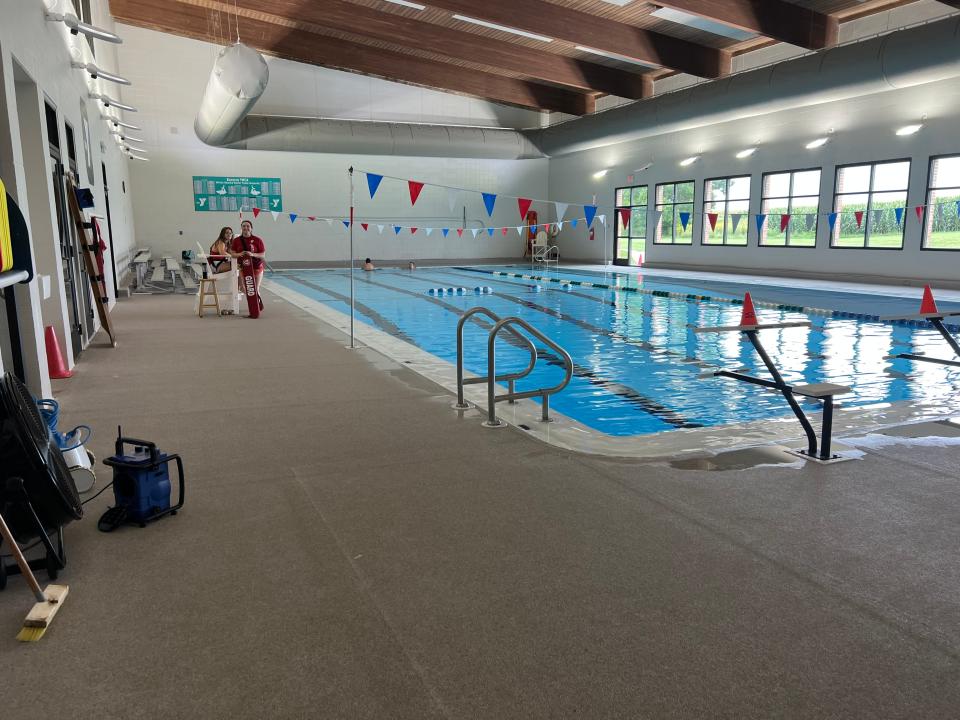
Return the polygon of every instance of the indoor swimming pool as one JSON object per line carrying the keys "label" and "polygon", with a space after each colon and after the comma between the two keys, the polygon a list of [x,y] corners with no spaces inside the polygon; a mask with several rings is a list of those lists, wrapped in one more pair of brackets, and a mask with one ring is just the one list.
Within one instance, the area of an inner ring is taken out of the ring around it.
{"label": "indoor swimming pool", "polygon": [[[950,358],[952,353],[933,327],[879,322],[879,316],[916,313],[919,300],[851,292],[837,292],[721,280],[696,280],[631,273],[607,273],[571,268],[547,269],[518,266],[393,268],[355,273],[356,320],[451,364],[456,362],[455,328],[461,313],[481,304],[500,316],[520,316],[565,348],[574,361],[573,377],[565,390],[551,398],[551,408],[590,430],[620,438],[680,429],[712,428],[784,418],[791,414],[780,394],[710,375],[719,367],[768,376],[750,344],[739,333],[695,334],[692,327],[738,325],[743,291],[752,292],[761,322],[811,321],[813,326],[761,331],[761,340],[789,384],[835,383],[853,388],[850,394],[840,398],[844,410],[886,410],[906,403],[932,416],[960,412],[960,369],[888,357],[905,352]],[[347,270],[291,270],[272,273],[272,283],[349,316],[349,275]],[[463,362],[468,373],[485,374],[488,322],[478,318],[466,326]],[[518,391],[555,384],[564,374],[560,357],[538,343],[540,360],[532,374],[518,384]],[[528,352],[503,340],[497,348],[497,370],[526,367]],[[815,412],[820,405],[808,400],[806,407]],[[960,309],[943,302],[940,310]]]}

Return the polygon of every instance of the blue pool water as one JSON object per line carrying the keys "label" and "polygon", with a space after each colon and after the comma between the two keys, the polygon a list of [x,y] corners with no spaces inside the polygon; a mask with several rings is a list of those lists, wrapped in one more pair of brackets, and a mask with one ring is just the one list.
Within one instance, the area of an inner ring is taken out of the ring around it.
{"label": "blue pool water", "polygon": [[[724,301],[750,290],[755,300],[878,315],[916,312],[917,300],[728,282],[701,281],[566,269],[550,270],[549,277],[607,284],[613,286],[715,297],[718,301],[688,300],[606,288],[573,286],[565,290],[557,283],[493,275],[492,271],[538,273],[520,268],[483,266],[355,272],[356,318],[454,364],[456,360],[455,327],[462,312],[481,304],[500,316],[519,315],[567,349],[575,363],[574,377],[566,389],[551,399],[552,408],[591,428],[616,436],[639,435],[680,428],[711,427],[789,415],[782,397],[761,388],[721,378],[700,378],[707,368],[739,369],[766,376],[762,363],[740,333],[694,334],[689,326],[737,325],[742,308]],[[960,369],[901,359],[887,360],[885,356],[906,351],[950,359],[951,351],[934,328],[911,328],[853,318],[808,316],[796,311],[757,309],[762,322],[811,320],[813,327],[761,331],[761,340],[789,383],[831,382],[851,386],[852,393],[842,398],[844,408],[879,407],[906,400],[943,412],[960,410]],[[272,274],[272,281],[343,313],[349,313],[349,276],[346,270],[297,270]],[[464,364],[468,371],[485,375],[487,323],[466,326]],[[533,373],[517,385],[520,390],[555,384],[564,370],[554,353],[541,347],[541,359]],[[528,353],[504,340],[497,350],[498,370],[526,367]],[[430,296],[429,288],[468,288],[465,295]],[[476,286],[490,286],[491,294],[475,294]]]}

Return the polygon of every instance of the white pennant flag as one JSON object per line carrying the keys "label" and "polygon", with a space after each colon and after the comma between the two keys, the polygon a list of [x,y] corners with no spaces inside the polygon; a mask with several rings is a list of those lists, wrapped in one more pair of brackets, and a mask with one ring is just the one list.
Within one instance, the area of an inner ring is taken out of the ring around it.
{"label": "white pennant flag", "polygon": [[518,235],[522,236],[523,234],[524,226],[516,226],[516,229],[518,233]]}
{"label": "white pennant flag", "polygon": [[559,221],[557,224],[557,230],[558,232],[562,231],[563,223],[563,221]]}
{"label": "white pennant flag", "polygon": [[808,232],[814,228],[816,221],[816,214],[812,213],[805,214],[805,228]]}
{"label": "white pennant flag", "polygon": [[479,233],[479,229],[475,228],[472,228],[471,231],[474,238],[476,238],[478,233]]}
{"label": "white pennant flag", "polygon": [[459,203],[460,191],[453,188],[447,188],[447,201],[450,213],[453,213]]}
{"label": "white pennant flag", "polygon": [[739,225],[742,219],[743,214],[739,213],[735,213],[731,215],[732,227],[732,234],[736,234]]}
{"label": "white pennant flag", "polygon": [[654,215],[654,227],[658,227],[660,225],[662,218],[664,212],[660,209],[656,209]]}
{"label": "white pennant flag", "polygon": [[276,211],[271,211],[274,221],[276,221],[280,213]]}
{"label": "white pennant flag", "polygon": [[382,234],[385,227],[385,225],[379,224],[377,226],[379,235],[380,234]]}
{"label": "white pennant flag", "polygon": [[883,214],[884,210],[878,209],[873,211],[873,225],[875,226],[879,225],[882,219]]}
{"label": "white pennant flag", "polygon": [[569,205],[568,203],[555,202],[556,216],[558,221],[562,220]]}
{"label": "white pennant flag", "polygon": [[427,236],[431,236],[429,235],[433,232],[434,228],[428,228],[430,227],[424,229]]}
{"label": "white pennant flag", "polygon": [[601,224],[605,225],[606,215],[599,215],[598,217]]}
{"label": "white pennant flag", "polygon": [[332,218],[324,218],[329,227],[330,225],[331,227],[333,220]]}

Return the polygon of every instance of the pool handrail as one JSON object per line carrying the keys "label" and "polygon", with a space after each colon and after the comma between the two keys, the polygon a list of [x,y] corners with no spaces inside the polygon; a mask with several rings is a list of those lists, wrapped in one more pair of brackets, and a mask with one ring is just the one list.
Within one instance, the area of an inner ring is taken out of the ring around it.
{"label": "pool handrail", "polygon": [[[454,407],[458,409],[466,409],[470,406],[465,402],[463,386],[467,384],[476,384],[487,382],[487,376],[479,376],[465,379],[463,371],[463,331],[467,320],[478,314],[483,314],[497,323],[502,319],[486,307],[478,306],[464,312],[458,321],[456,334],[457,344],[457,402]],[[526,345],[530,353],[530,360],[528,366],[522,371],[500,375],[494,378],[495,381],[507,381],[509,390],[512,394],[516,380],[528,375],[534,369],[537,358],[536,348],[529,338],[509,327],[508,330],[513,336]]]}
{"label": "pool handrail", "polygon": [[[566,387],[573,375],[573,361],[567,351],[540,331],[519,317],[511,316],[498,321],[491,330],[488,337],[488,371],[487,375],[488,395],[488,419],[484,424],[488,427],[499,427],[504,424],[496,416],[494,403],[506,400],[512,403],[516,400],[540,396],[542,403],[541,422],[550,422],[549,413],[549,396],[558,393]],[[558,353],[563,360],[565,372],[563,380],[555,386],[520,392],[509,391],[502,395],[495,395],[495,344],[497,336],[502,329],[512,330],[512,325],[517,325]]]}

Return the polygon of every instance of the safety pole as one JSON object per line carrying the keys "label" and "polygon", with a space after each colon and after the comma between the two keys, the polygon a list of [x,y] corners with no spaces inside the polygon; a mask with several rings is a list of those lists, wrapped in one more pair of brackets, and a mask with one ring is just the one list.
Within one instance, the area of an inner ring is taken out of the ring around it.
{"label": "safety pole", "polygon": [[348,170],[350,189],[349,237],[350,245],[350,276],[349,280],[350,296],[350,348],[355,349],[354,322],[355,309],[354,286],[354,193],[353,175],[354,169],[351,165]]}

